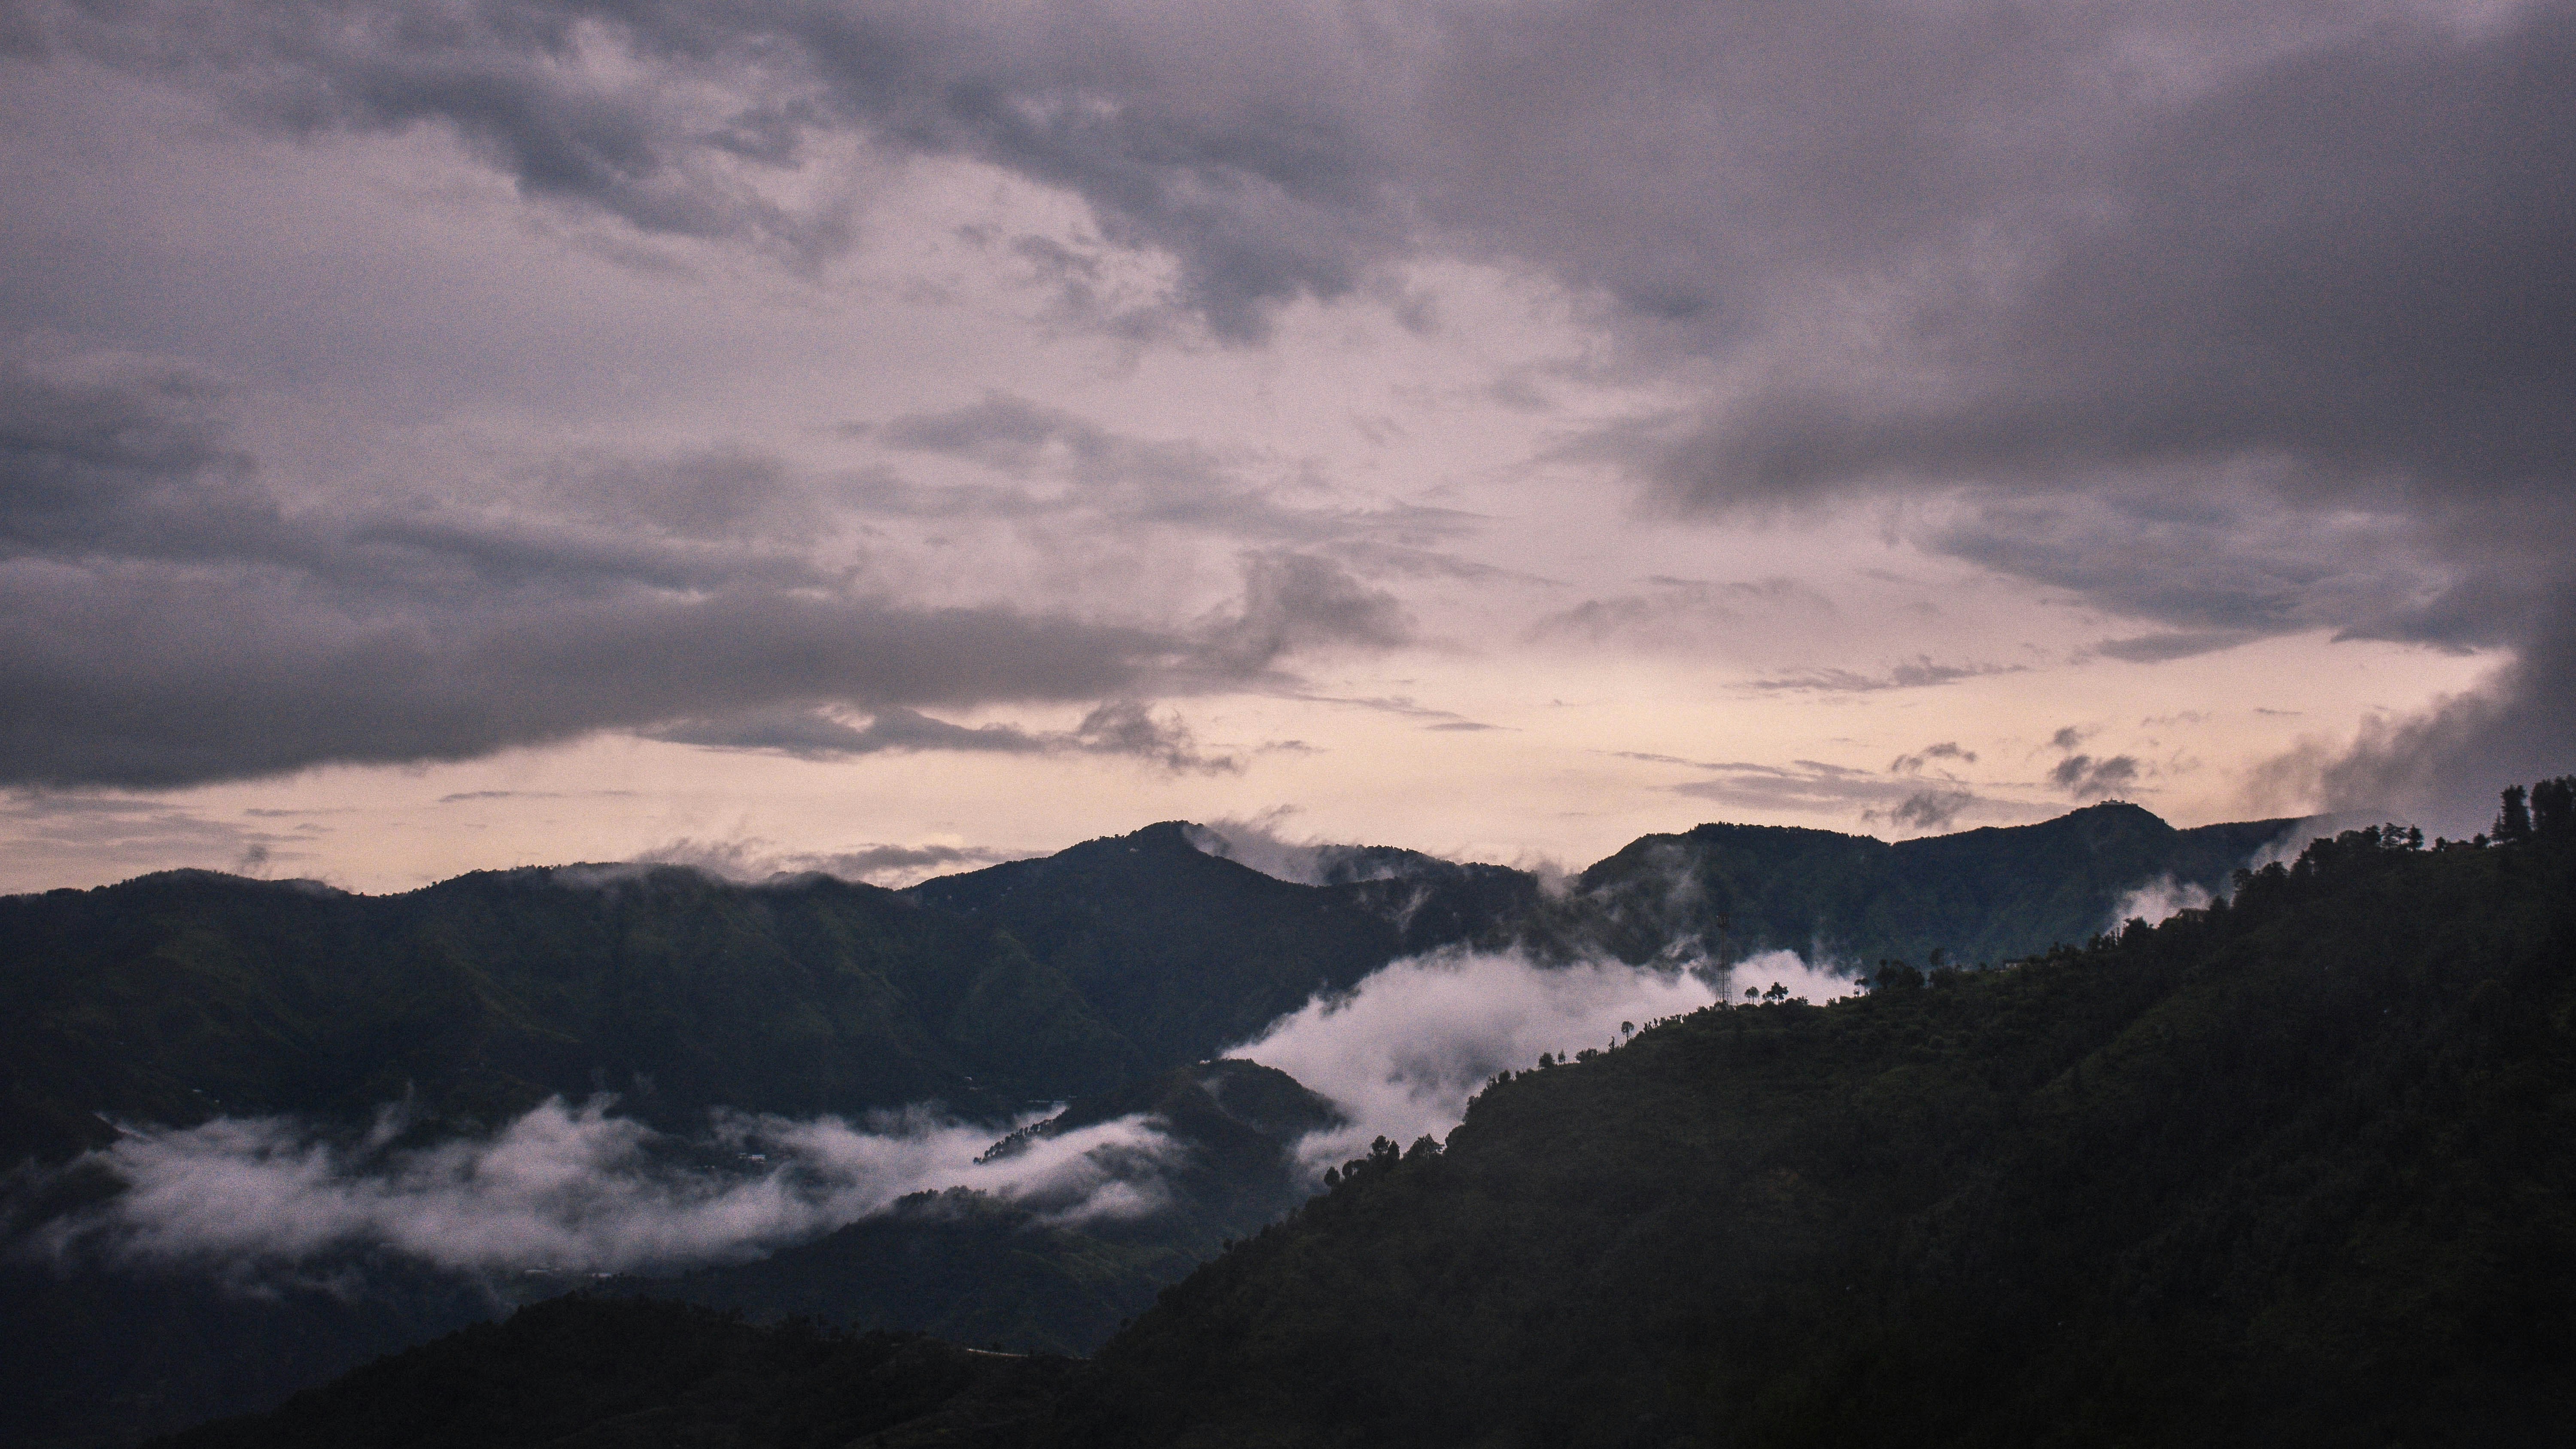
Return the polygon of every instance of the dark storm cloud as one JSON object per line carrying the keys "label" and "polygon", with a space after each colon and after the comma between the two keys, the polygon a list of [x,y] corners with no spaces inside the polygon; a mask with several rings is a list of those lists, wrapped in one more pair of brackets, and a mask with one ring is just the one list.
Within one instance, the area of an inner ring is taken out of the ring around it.
{"label": "dark storm cloud", "polygon": [[1932,762],[1954,760],[1964,764],[1975,764],[1979,758],[1975,752],[1965,749],[1954,741],[1935,743],[1915,752],[1896,757],[1887,769],[1890,774],[1921,774]]}
{"label": "dark storm cloud", "polygon": [[1246,586],[1240,607],[1232,616],[1210,619],[1203,634],[1201,657],[1220,674],[1245,675],[1261,671],[1292,650],[1322,647],[1391,648],[1411,640],[1413,623],[1393,595],[1366,587],[1331,560],[1291,553],[1252,554],[1246,561]]}
{"label": "dark storm cloud", "polygon": [[868,879],[891,872],[910,872],[947,866],[979,866],[1019,857],[1012,853],[985,847],[932,845],[928,846],[875,845],[829,855],[830,864],[819,868],[849,878]]}
{"label": "dark storm cloud", "polygon": [[[1234,342],[1260,338],[1280,304],[1381,286],[1391,265],[1432,253],[1534,268],[1598,300],[1639,358],[1714,362],[1727,381],[1695,409],[1596,442],[1595,456],[1630,460],[1667,507],[1706,512],[1928,490],[1965,508],[1923,541],[2182,635],[2303,631],[2516,651],[2496,692],[2379,736],[2321,788],[2409,788],[2450,771],[2563,769],[2576,742],[2569,628],[2576,502],[2576,8],[2173,1],[2123,6],[1709,5],[1678,0],[1366,7],[836,4],[786,0],[488,5],[55,3],[14,10],[11,39],[212,90],[254,122],[301,134],[445,124],[529,195],[605,212],[647,232],[734,239],[808,265],[849,237],[841,202],[776,200],[825,135],[857,135],[889,153],[977,158],[1081,197],[1102,240],[1170,262],[1169,309]],[[1023,447],[1001,426],[973,447]]]}
{"label": "dark storm cloud", "polygon": [[890,886],[908,884],[945,869],[970,869],[1024,857],[1026,853],[980,846],[876,844],[829,852],[780,852],[763,839],[707,841],[683,837],[637,855],[636,863],[684,865],[731,880],[756,882],[815,873]]}
{"label": "dark storm cloud", "polygon": [[1096,753],[1131,756],[1173,771],[1232,772],[1241,767],[1232,757],[1201,754],[1185,724],[1176,717],[1158,719],[1144,704],[1134,701],[1119,701],[1101,705],[1087,714],[1071,733],[1074,748]]}
{"label": "dark storm cloud", "polygon": [[957,409],[900,416],[871,431],[878,442],[899,451],[958,459],[1007,476],[1010,484],[923,485],[883,471],[847,483],[844,496],[873,512],[929,517],[1014,519],[1077,513],[1248,539],[1334,543],[1397,573],[1439,568],[1442,557],[1382,540],[1418,540],[1458,534],[1478,522],[1472,514],[1406,504],[1370,509],[1294,506],[1283,499],[1311,489],[1314,480],[1291,478],[1284,486],[1247,477],[1248,466],[1194,442],[1142,439],[1107,429],[1072,414],[999,392]]}
{"label": "dark storm cloud", "polygon": [[2010,802],[1986,799],[1963,787],[1925,789],[1922,780],[1804,759],[1780,766],[1740,762],[1697,761],[1647,752],[1612,752],[1618,757],[1703,771],[1707,777],[1664,787],[1675,794],[1718,803],[1731,809],[1828,815],[1855,815],[1864,825],[1885,822],[1917,832],[1946,828],[1963,812],[1979,807],[2008,818],[2020,818],[2030,812]]}
{"label": "dark storm cloud", "polygon": [[531,481],[539,490],[589,518],[625,529],[642,528],[666,535],[720,539],[813,525],[818,521],[814,498],[776,457],[735,445],[718,447],[666,459],[607,457],[569,460],[539,472]]}
{"label": "dark storm cloud", "polygon": [[1748,682],[1745,687],[1766,692],[1795,691],[1799,692],[1860,693],[1939,686],[1970,678],[2023,671],[2027,666],[1987,664],[1938,664],[1925,655],[1896,665],[1883,674],[1872,675],[1836,668],[1806,669]]}
{"label": "dark storm cloud", "polygon": [[287,132],[392,131],[441,122],[528,196],[601,210],[651,234],[740,239],[808,267],[848,244],[847,205],[786,203],[773,184],[801,166],[818,136],[854,129],[897,151],[978,157],[1090,199],[1114,243],[1165,250],[1180,263],[1172,303],[1239,340],[1263,335],[1270,306],[1298,297],[1346,295],[1405,231],[1384,189],[1383,139],[1339,107],[1383,85],[1382,41],[1366,18],[1323,19],[1267,6],[1201,15],[1069,5],[1029,12],[992,7],[722,0],[637,7],[607,1],[456,6],[316,0],[245,10],[174,0],[102,10],[68,3],[26,5],[18,18],[36,43],[216,90],[242,118]]}
{"label": "dark storm cloud", "polygon": [[1038,753],[1047,747],[1043,739],[1015,727],[998,724],[972,728],[941,721],[909,709],[883,708],[862,727],[855,727],[815,708],[774,708],[742,713],[719,719],[682,721],[649,730],[651,738],[711,748],[775,752],[813,760],[888,751],[946,750],[967,752]]}
{"label": "dark storm cloud", "polygon": [[[451,760],[601,730],[697,721],[674,729],[808,729],[758,746],[854,754],[874,749],[1067,749],[1142,757],[1176,769],[1230,769],[1135,703],[1100,704],[1072,733],[1044,738],[943,725],[914,710],[1005,702],[1071,702],[1280,679],[1279,663],[1301,648],[1384,646],[1405,636],[1401,611],[1329,561],[1278,552],[1249,559],[1243,601],[1186,631],[1157,632],[989,607],[923,608],[832,588],[800,556],[762,547],[445,514],[397,517],[283,513],[262,487],[252,460],[226,449],[212,388],[170,372],[52,369],[12,360],[0,378],[0,679],[0,783],[156,787],[275,773],[319,763]],[[736,479],[762,498],[771,465],[738,458],[583,473],[632,484],[682,532],[733,531],[741,515],[704,494]],[[807,709],[829,703],[873,713],[867,729],[832,736]]]}
{"label": "dark storm cloud", "polygon": [[34,554],[82,555],[109,553],[175,559],[242,553],[277,554],[303,551],[282,526],[278,507],[256,481],[252,460],[230,446],[216,390],[181,369],[115,358],[48,370],[19,357],[0,355],[0,557]]}
{"label": "dark storm cloud", "polygon": [[286,838],[226,820],[211,819],[169,802],[90,793],[64,794],[42,791],[17,791],[0,796],[0,820],[10,827],[12,839],[28,854],[102,858],[138,869],[188,860],[207,868],[230,864],[254,843],[273,847]]}
{"label": "dark storm cloud", "polygon": [[1902,833],[1929,833],[1951,829],[1963,814],[1976,813],[1997,819],[2022,820],[2037,813],[2016,801],[1982,795],[1957,778],[1936,774],[1931,785],[1922,776],[1928,760],[1974,763],[1977,755],[1948,741],[1896,759],[1885,773],[1808,760],[1792,761],[1788,766],[1695,760],[1650,752],[1610,751],[1618,758],[1689,768],[1706,777],[1665,787],[1673,793],[1715,802],[1735,810],[1850,816],[1865,826],[1889,826]]}
{"label": "dark storm cloud", "polygon": [[1713,632],[1743,623],[1749,617],[1792,610],[1827,616],[1836,611],[1830,600],[1809,586],[1787,578],[1722,583],[1661,577],[1648,580],[1654,592],[1591,599],[1538,620],[1525,634],[1530,641],[1598,645],[1616,641],[1642,647],[1702,648]]}
{"label": "dark storm cloud", "polygon": [[2122,755],[2098,759],[2089,755],[2077,754],[2064,759],[2051,769],[2048,776],[2050,784],[2078,799],[2112,797],[2135,787],[2143,774],[2140,762],[2134,756]]}
{"label": "dark storm cloud", "polygon": [[2207,630],[2173,631],[2116,639],[2104,639],[2091,647],[2094,654],[2136,663],[2155,663],[2223,650],[2259,637],[2253,630]]}
{"label": "dark storm cloud", "polygon": [[2097,604],[2181,628],[2105,652],[2149,659],[2296,628],[2455,647],[2511,646],[2521,659],[2490,692],[2376,731],[2348,758],[2311,763],[2326,804],[2439,810],[2487,796],[2494,782],[2561,767],[2576,749],[2576,672],[2565,672],[2576,502],[2576,157],[2576,11],[2540,4],[2478,36],[2384,20],[2337,41],[2307,47],[2158,108],[2115,147],[2086,217],[2046,227],[2027,274],[1921,306],[1899,359],[1920,385],[1850,385],[1828,374],[1783,370],[1724,409],[1661,462],[1663,484],[1695,507],[1922,485],[2014,490],[1931,542],[1990,566],[2072,589]]}
{"label": "dark storm cloud", "polygon": [[[1927,833],[1947,830],[1954,823],[1961,811],[1975,802],[1976,797],[1966,790],[1925,790],[1911,794],[1885,813],[1885,819],[1901,828]],[[1863,818],[1872,818],[1866,811]]]}
{"label": "dark storm cloud", "polygon": [[2576,59],[2576,13],[2544,4],[2479,39],[2390,21],[2226,78],[2222,84],[2138,115],[2135,135],[2120,135],[2082,215],[2049,227],[2026,275],[1995,289],[1935,298],[1912,319],[1927,387],[1855,389],[1810,377],[1759,388],[1674,461],[1673,483],[1711,502],[1746,493],[1854,486],[1892,476],[2053,485],[2106,470],[2267,464],[2281,496],[2426,508],[2563,490],[2576,432],[2564,406],[2576,345],[2565,323],[2576,303],[2576,193],[2567,176],[2576,147],[2576,100],[2563,80]]}
{"label": "dark storm cloud", "polygon": [[681,721],[644,732],[655,739],[710,748],[779,753],[805,759],[829,759],[884,752],[984,752],[1033,755],[1074,753],[1127,756],[1174,771],[1229,772],[1240,768],[1232,757],[1201,754],[1187,725],[1176,716],[1158,717],[1140,701],[1116,701],[1093,708],[1072,730],[1035,732],[1004,723],[969,728],[899,707],[881,708],[865,725],[855,727],[819,709],[770,708],[718,718]]}
{"label": "dark storm cloud", "polygon": [[[1921,536],[1923,544],[1945,553],[2058,588],[2116,614],[2172,625],[2161,645],[2199,636],[2215,648],[2269,634],[2326,628],[2347,636],[2402,638],[2453,648],[2500,642],[2518,613],[2497,610],[2492,573],[2462,570],[2427,550],[2423,525],[2391,511],[2304,511],[2267,492],[2261,480],[2242,480],[2232,489],[2180,478],[2160,493],[2132,483],[2093,494],[1987,496]],[[2180,654],[2124,653],[2105,645],[2101,652],[2139,660]]]}
{"label": "dark storm cloud", "polygon": [[2566,773],[2571,756],[2567,712],[2576,694],[2576,597],[2562,597],[2550,622],[2519,648],[2516,660],[2491,689],[2458,696],[2415,718],[2369,721],[2353,748],[2338,752],[2307,745],[2272,761],[2249,793],[2257,803],[2322,799],[2375,815],[2393,809],[2409,810],[2421,823],[2463,835],[2486,828],[2499,785]]}
{"label": "dark storm cloud", "polygon": [[822,696],[866,704],[906,699],[928,704],[1095,697],[1130,682],[1173,642],[1138,633],[995,610],[911,610],[868,602],[743,593],[702,599],[647,597],[497,605],[487,610],[391,609],[291,579],[171,577],[114,565],[19,565],[0,571],[0,606],[17,626],[0,650],[0,777],[17,782],[171,785],[284,771],[327,761],[374,763],[462,759],[500,749],[716,708]]}
{"label": "dark storm cloud", "polygon": [[2576,15],[2544,5],[2523,22],[2477,42],[2393,25],[2284,61],[2156,118],[2112,172],[2108,221],[2071,230],[2048,265],[1993,316],[1963,308],[1943,318],[1954,383],[1973,389],[1963,404],[1856,413],[1836,398],[1830,441],[1800,425],[1742,432],[1753,473],[1859,476],[1874,468],[2047,476],[2114,465],[2281,457],[2286,491],[2349,499],[2461,487],[2476,495],[2563,484],[2576,428],[2564,405],[2576,344],[2565,322],[2576,309],[2576,190],[2566,166],[2576,149]]}
{"label": "dark storm cloud", "polygon": [[1894,825],[1901,830],[1946,830],[1967,811],[1986,806],[2008,818],[2028,814],[2014,803],[1990,802],[1969,789],[1925,789],[1920,782],[1814,761],[1790,761],[1787,766],[1754,766],[1750,763],[1707,763],[1710,777],[1666,787],[1693,799],[1709,799],[1737,810],[1857,817],[1863,825]]}

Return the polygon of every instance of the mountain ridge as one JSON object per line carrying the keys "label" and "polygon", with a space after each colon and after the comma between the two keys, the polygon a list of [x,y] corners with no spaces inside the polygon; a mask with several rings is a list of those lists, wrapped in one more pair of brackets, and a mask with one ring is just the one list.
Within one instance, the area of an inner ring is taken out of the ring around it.
{"label": "mountain ridge", "polygon": [[[988,1388],[949,1381],[881,1417],[887,1445],[968,1442],[996,1449],[1321,1449],[1366,1444],[1662,1449],[2248,1443],[2554,1445],[2576,1403],[2576,1024],[2576,819],[2490,847],[2435,848],[2396,828],[2349,831],[2234,879],[2232,898],[1989,970],[1883,971],[1869,994],[1826,1004],[1719,1005],[1649,1026],[1624,1045],[1494,1079],[1446,1141],[1386,1142],[1326,1177],[1328,1189],[1175,1284],[1091,1361],[973,1359]],[[659,1418],[561,1417],[551,1379],[492,1370],[564,1357],[602,1332],[796,1358],[812,1328],[747,1331],[672,1304],[605,1311],[574,1298],[402,1356],[270,1415],[182,1435],[172,1449],[258,1442],[392,1449],[431,1442],[378,1418],[371,1397],[435,1383],[485,1423],[553,1426],[520,1442],[644,1443],[674,1413],[744,1446],[797,1444],[760,1407],[815,1404],[842,1376],[781,1370],[757,1401],[712,1402],[680,1381],[628,1396]]]}
{"label": "mountain ridge", "polygon": [[[1096,1103],[1202,1063],[1315,997],[1348,989],[1393,960],[1445,951],[1724,967],[1765,931],[1811,946],[1816,933],[1924,961],[1935,946],[1963,947],[1941,896],[1888,869],[1925,848],[1818,832],[1721,826],[1641,841],[1556,896],[1525,872],[1358,846],[1300,885],[1206,853],[1184,822],[1166,822],[1037,860],[952,876],[901,892],[807,875],[743,887],[677,866],[537,867],[477,873],[387,898],[193,872],[0,902],[0,1158],[57,1163],[113,1139],[116,1119],[184,1127],[220,1116],[290,1118],[329,1139],[365,1136],[388,1101],[410,1103],[400,1149],[479,1139],[545,1102],[615,1094],[619,1113],[680,1139],[705,1135],[716,1110],[806,1118],[944,1102],[947,1115],[1002,1128],[1044,1103]],[[1236,1203],[1156,1227],[1150,1241],[1048,1227],[1008,1202],[925,1199],[842,1241],[830,1272],[871,1292],[954,1292],[956,1309],[876,1319],[1083,1349],[1191,1263],[1295,1200],[1267,1168],[1247,1170]],[[31,1402],[79,1381],[108,1415],[251,1406],[223,1395],[294,1384],[246,1372],[242,1352],[316,1375],[479,1311],[448,1279],[385,1273],[420,1310],[315,1301],[267,1318],[177,1274],[35,1280],[11,1266],[9,1296],[63,1329],[24,1365],[89,1342],[97,1372],[24,1387]],[[2006,924],[1997,955],[2034,952],[2102,930],[2130,874],[2224,874],[2175,850],[2196,837],[2124,808],[2071,817],[2075,848],[2033,849],[2034,869],[2074,883]],[[917,1249],[962,1266],[1007,1244],[1043,1245],[1026,1267],[1056,1317],[1012,1318],[961,1268],[908,1277],[888,1266]],[[1965,872],[2048,826],[1966,833]],[[1861,862],[1837,873],[1804,866],[1808,846]],[[51,1208],[25,1198],[9,1204],[18,1227]]]}
{"label": "mountain ridge", "polygon": [[[195,871],[155,873],[111,886],[0,898],[0,1157],[57,1159],[114,1138],[114,1117],[186,1125],[220,1112],[307,1112],[363,1124],[384,1103],[417,1094],[429,1125],[491,1123],[545,1099],[610,1091],[662,1126],[712,1107],[787,1113],[848,1112],[933,1100],[994,1119],[1218,1053],[1318,995],[1347,989],[1388,961],[1448,948],[1726,961],[1769,948],[1838,953],[1860,968],[1883,958],[2005,959],[2106,930],[2119,893],[2163,877],[2213,891],[2256,845],[2297,822],[2265,821],[2176,831],[2137,806],[2100,805],[2047,822],[1896,842],[1795,828],[1710,824],[1632,842],[1551,897],[1528,872],[1357,846],[1353,858],[1401,857],[1404,869],[1311,886],[1205,852],[1177,821],[895,891],[814,874],[743,886],[682,866],[561,866],[476,872],[389,897]],[[1995,880],[2054,882],[2028,899],[1990,899]]]}

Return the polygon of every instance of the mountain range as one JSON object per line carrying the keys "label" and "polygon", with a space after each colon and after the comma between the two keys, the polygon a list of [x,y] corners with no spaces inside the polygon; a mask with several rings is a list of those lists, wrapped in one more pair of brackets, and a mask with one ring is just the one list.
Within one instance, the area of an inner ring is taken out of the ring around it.
{"label": "mountain range", "polygon": [[2396,828],[2349,831],[2237,879],[2229,899],[1991,970],[1883,968],[1872,992],[1830,1004],[1724,1004],[1640,1031],[1629,1044],[1496,1079],[1445,1141],[1381,1142],[1327,1176],[1328,1189],[1191,1274],[1087,1361],[985,1354],[795,1321],[764,1329],[687,1305],[568,1297],[395,1357],[265,1415],[180,1435],[170,1448],[644,1444],[986,1446],[990,1449],[1298,1449],[1353,1445],[1558,1445],[1634,1449],[1849,1445],[2557,1445],[2576,1410],[2576,825],[2521,838],[2431,850]]}
{"label": "mountain range", "polygon": [[1454,946],[1693,960],[1782,946],[1828,960],[2010,959],[2107,930],[2123,893],[2162,880],[2211,891],[2295,820],[2174,829],[2139,807],[2111,802],[2041,824],[1901,842],[1774,827],[1718,826],[1641,839],[1551,894],[1529,873],[1384,849],[1345,853],[1366,875],[1314,886],[1277,879],[1198,847],[1192,826],[1172,822],[896,892],[814,875],[744,886],[673,866],[578,866],[475,873],[406,894],[367,898],[312,884],[172,871],[102,888],[0,898],[0,1161],[59,1158],[113,1139],[117,1120],[183,1125],[221,1114],[301,1113],[359,1123],[408,1096],[423,1134],[507,1118],[549,1098],[612,1092],[647,1121],[682,1126],[710,1108],[789,1114],[852,1113],[931,1100],[991,1121],[1212,1057],[1317,994],[1345,990],[1394,959]]}
{"label": "mountain range", "polygon": [[[744,886],[678,867],[579,866],[487,872],[384,898],[190,871],[0,901],[0,1152],[15,1161],[10,1230],[20,1235],[118,1191],[82,1157],[132,1130],[287,1117],[337,1141],[392,1130],[396,1150],[487,1134],[547,1101],[614,1096],[616,1111],[675,1137],[706,1132],[712,1113],[848,1117],[928,1103],[1009,1143],[1128,1118],[1156,1124],[1172,1157],[1153,1173],[1150,1211],[1072,1218],[989,1192],[928,1190],[764,1258],[670,1275],[588,1280],[594,1288],[1064,1353],[1089,1352],[1203,1260],[1294,1208],[1314,1186],[1293,1148],[1336,1110],[1276,1071],[1218,1057],[1311,1000],[1348,991],[1393,961],[1438,952],[1510,953],[1542,964],[1608,959],[1711,971],[1776,948],[1874,971],[1882,961],[2002,963],[2092,939],[2139,890],[2206,898],[2296,821],[2174,829],[2138,807],[2113,802],[2040,824],[1889,844],[1819,831],[1719,825],[1643,839],[1565,882],[1377,846],[1310,849],[1290,881],[1233,861],[1224,832],[1176,822],[894,892],[810,875]],[[0,1273],[11,1322],[10,1433],[25,1442],[101,1443],[263,1403],[366,1358],[564,1288],[560,1272],[456,1276],[379,1255],[251,1294],[195,1270],[36,1261],[23,1247]]]}

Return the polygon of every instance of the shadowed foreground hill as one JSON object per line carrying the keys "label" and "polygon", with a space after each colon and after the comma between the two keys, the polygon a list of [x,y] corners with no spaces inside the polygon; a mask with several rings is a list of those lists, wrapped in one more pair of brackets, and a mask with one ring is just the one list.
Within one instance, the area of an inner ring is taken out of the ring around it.
{"label": "shadowed foreground hill", "polygon": [[570,1297],[525,1309],[506,1323],[479,1325],[350,1374],[259,1419],[218,1422],[157,1443],[173,1449],[337,1449],[356,1444],[405,1449],[511,1449],[515,1446],[577,1445],[584,1449],[666,1449],[672,1445],[833,1449],[852,1444],[898,1449],[989,1444],[1024,1432],[1032,1417],[1051,1415],[1076,1364],[984,1354],[907,1334],[835,1334],[803,1321],[761,1329],[701,1307]]}
{"label": "shadowed foreground hill", "polygon": [[[2243,881],[2235,903],[1990,973],[1888,973],[1871,996],[1834,1005],[1714,1009],[1643,1032],[1629,1047],[1509,1078],[1486,1090],[1446,1145],[1381,1146],[1322,1196],[1173,1287],[1090,1366],[1013,1380],[1013,1408],[945,1441],[995,1446],[1506,1446],[2558,1444],[2576,1405],[2576,847],[2564,838],[2428,854],[2375,831],[2353,832]],[[427,1444],[385,1429],[349,1381],[278,1416],[189,1443]],[[707,1444],[825,1443],[764,1429],[749,1407],[696,1422]],[[457,1378],[456,1393],[542,1399],[544,1384],[504,1374],[495,1388]]]}
{"label": "shadowed foreground hill", "polygon": [[2235,903],[1994,973],[1896,974],[1869,997],[1832,1006],[1712,1010],[1640,1035],[1630,1047],[1491,1087],[1448,1141],[1360,1165],[1330,1194],[1187,1280],[1102,1354],[1128,1443],[1681,1445],[2562,1443],[2576,1387],[2576,850],[2566,840],[2430,854],[2356,831],[2246,880]]}

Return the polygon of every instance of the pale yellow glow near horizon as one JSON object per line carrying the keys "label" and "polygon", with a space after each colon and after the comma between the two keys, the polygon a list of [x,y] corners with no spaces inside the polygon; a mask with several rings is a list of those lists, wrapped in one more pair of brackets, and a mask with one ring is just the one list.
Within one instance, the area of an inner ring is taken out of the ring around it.
{"label": "pale yellow glow near horizon", "polygon": [[[822,761],[700,749],[612,735],[455,765],[331,769],[137,798],[206,826],[201,838],[156,846],[58,834],[0,847],[0,891],[98,885],[160,867],[238,868],[251,838],[272,842],[260,870],[372,893],[405,890],[471,870],[628,859],[683,843],[738,846],[751,860],[827,854],[880,844],[961,846],[1032,855],[1167,819],[1275,818],[1291,838],[1405,846],[1455,858],[1579,868],[1639,836],[1711,821],[1802,825],[1884,837],[1920,833],[1862,819],[1861,807],[1785,808],[1675,792],[1707,772],[1633,757],[1785,766],[1799,760],[1881,774],[1895,756],[1948,740],[1979,756],[1975,765],[1942,762],[1998,809],[1963,813],[1954,828],[2042,819],[2084,803],[2049,788],[2050,734],[2070,725],[2089,732],[2086,750],[2137,757],[2149,772],[2127,796],[2179,826],[2300,811],[2245,796],[2246,771],[2309,736],[2335,740],[2372,712],[2404,714],[2475,683],[2492,660],[2295,635],[2154,666],[2096,663],[1822,700],[1730,688],[1707,672],[1639,658],[1551,659],[1545,676],[1496,670],[1490,662],[1411,658],[1403,686],[1421,708],[1441,708],[1491,728],[1442,732],[1423,718],[1352,705],[1248,695],[1176,702],[1206,752],[1236,757],[1240,771],[1176,774],[1124,759],[918,754]],[[1042,726],[1071,722],[1026,712],[1010,717]]]}

